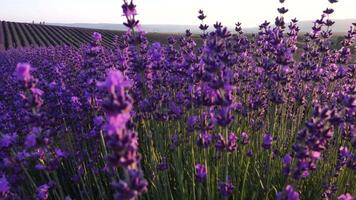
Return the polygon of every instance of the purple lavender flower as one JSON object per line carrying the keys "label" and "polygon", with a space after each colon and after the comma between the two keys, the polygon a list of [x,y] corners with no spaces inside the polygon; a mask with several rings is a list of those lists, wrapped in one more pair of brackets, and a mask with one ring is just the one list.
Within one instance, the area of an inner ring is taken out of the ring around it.
{"label": "purple lavender flower", "polygon": [[289,10],[284,7],[280,8],[278,8],[278,11],[280,14],[284,14],[288,12],[288,11]]}
{"label": "purple lavender flower", "polygon": [[131,188],[137,192],[139,194],[145,193],[147,191],[148,183],[144,178],[143,176],[143,172],[140,170],[129,170],[129,176],[131,183]]}
{"label": "purple lavender flower", "polygon": [[94,125],[98,127],[100,127],[102,124],[103,126],[103,124],[105,120],[103,117],[104,116],[96,116],[94,119]]}
{"label": "purple lavender flower", "polygon": [[172,150],[176,149],[176,148],[179,144],[179,137],[177,133],[176,133],[172,135],[171,140],[170,149]]}
{"label": "purple lavender flower", "polygon": [[317,151],[311,151],[310,154],[310,156],[312,159],[319,160],[321,156],[321,152]]}
{"label": "purple lavender flower", "polygon": [[270,149],[272,145],[273,139],[272,134],[270,133],[266,133],[265,135],[264,133],[263,140],[263,145],[262,143],[263,148],[268,149]]}
{"label": "purple lavender flower", "polygon": [[207,170],[205,165],[201,164],[197,164],[195,165],[196,173],[196,180],[201,183],[205,182],[207,175]]}
{"label": "purple lavender flower", "polygon": [[241,144],[245,145],[249,144],[249,136],[247,132],[242,132],[240,135],[240,140]]}
{"label": "purple lavender flower", "polygon": [[225,145],[225,140],[223,136],[224,135],[219,134],[215,136],[214,135],[215,141],[215,146],[218,151],[222,151],[225,149],[226,143]]}
{"label": "purple lavender flower", "polygon": [[71,103],[75,109],[79,111],[80,110],[80,106],[82,105],[79,98],[76,96],[72,96],[71,99]]}
{"label": "purple lavender flower", "polygon": [[199,29],[204,30],[202,31],[206,31],[209,27],[208,25],[204,24],[205,25],[201,24],[199,27]]}
{"label": "purple lavender flower", "polygon": [[204,15],[204,11],[203,10],[199,10],[199,14],[198,19],[203,20],[208,16]]}
{"label": "purple lavender flower", "polygon": [[41,171],[45,170],[46,168],[46,166],[42,164],[36,164],[35,167],[36,170]]}
{"label": "purple lavender flower", "polygon": [[92,35],[92,40],[96,43],[100,43],[102,40],[102,35],[100,33],[96,32],[95,31]]}
{"label": "purple lavender flower", "polygon": [[252,157],[253,156],[253,152],[252,149],[249,149],[247,153],[245,154],[249,157]]}
{"label": "purple lavender flower", "polygon": [[212,136],[206,131],[202,131],[199,135],[197,139],[197,145],[202,148],[208,148],[208,147],[210,144],[212,140]]}
{"label": "purple lavender flower", "polygon": [[49,193],[48,195],[50,187],[48,184],[44,184],[40,186],[37,189],[37,195],[36,195],[38,200],[47,200],[49,195]]}
{"label": "purple lavender flower", "polygon": [[220,125],[224,127],[228,125],[232,121],[234,117],[231,112],[232,111],[230,107],[223,107],[217,112],[219,113],[215,116],[218,123]]}
{"label": "purple lavender flower", "polygon": [[31,69],[31,65],[27,63],[18,63],[16,69],[16,75],[18,79],[19,80],[27,82],[32,78],[31,73],[30,75]]}
{"label": "purple lavender flower", "polygon": [[347,194],[343,194],[339,196],[338,195],[338,200],[355,200],[355,198],[349,193],[345,193]]}
{"label": "purple lavender flower", "polygon": [[117,200],[130,200],[135,198],[137,194],[136,191],[132,190],[127,182],[120,180],[118,182],[114,182],[112,183],[112,187],[115,189],[116,193],[114,195],[114,199]]}
{"label": "purple lavender flower", "polygon": [[196,116],[189,116],[187,120],[187,126],[188,132],[193,132],[195,128],[198,121],[198,117]]}
{"label": "purple lavender flower", "polygon": [[291,185],[287,185],[284,191],[282,192],[278,192],[277,195],[277,199],[280,200],[299,200],[300,198],[300,194],[296,191],[294,189]]}
{"label": "purple lavender flower", "polygon": [[0,140],[0,149],[3,148],[7,148],[9,147],[16,142],[17,138],[17,133],[14,133],[10,134],[6,134],[2,135],[1,139]]}
{"label": "purple lavender flower", "polygon": [[124,0],[124,4],[122,6],[123,13],[127,20],[128,21],[124,23],[125,26],[129,28],[129,30],[131,30],[138,26],[139,22],[139,21],[135,19],[136,14],[137,16],[136,6],[137,5],[133,4],[133,0],[130,1],[130,3],[127,2],[127,0]]}
{"label": "purple lavender flower", "polygon": [[323,11],[323,13],[328,14],[328,15],[333,13],[335,11],[333,9],[329,8],[327,8],[327,9]]}
{"label": "purple lavender flower", "polygon": [[109,133],[115,133],[118,129],[122,129],[125,128],[126,124],[130,119],[131,117],[130,113],[121,113],[119,114],[113,115],[109,115],[108,118],[108,122],[107,129]]}
{"label": "purple lavender flower", "polygon": [[293,158],[292,157],[290,154],[286,154],[283,158],[282,162],[283,164],[283,170],[282,168],[283,174],[287,176],[289,174],[290,170],[290,168],[292,161]]}
{"label": "purple lavender flower", "polygon": [[283,158],[283,165],[290,165],[292,161],[292,158],[290,154],[286,154]]}
{"label": "purple lavender flower", "polygon": [[232,195],[234,188],[234,187],[230,179],[228,177],[226,182],[219,182],[218,187],[219,195],[220,195],[224,197],[230,197]]}
{"label": "purple lavender flower", "polygon": [[127,1],[125,0],[123,5],[122,6],[123,12],[125,16],[131,17],[137,15],[136,6],[137,5],[134,5],[132,0],[129,2],[131,3],[127,3]]}
{"label": "purple lavender flower", "polygon": [[117,90],[118,90],[117,92],[122,96],[124,96],[124,91],[126,88],[130,88],[132,84],[131,81],[127,80],[120,71],[114,70],[113,70],[109,72],[105,82],[98,83],[98,86],[101,87],[107,88],[107,89],[110,93],[114,95],[116,91]]}
{"label": "purple lavender flower", "polygon": [[55,151],[57,157],[60,158],[64,158],[66,155],[66,153],[60,149],[58,148],[56,148]]}
{"label": "purple lavender flower", "polygon": [[138,195],[147,191],[147,187],[148,183],[144,178],[143,180],[142,172],[135,170],[129,170],[129,173],[128,171],[130,181],[129,183],[121,180],[117,182],[113,182],[112,185],[116,192],[114,196],[114,200],[128,200],[135,199]]}
{"label": "purple lavender flower", "polygon": [[228,136],[227,149],[228,152],[232,152],[236,150],[238,146],[237,143],[237,137],[235,133],[231,132]]}
{"label": "purple lavender flower", "polygon": [[41,90],[37,88],[32,88],[30,89],[32,93],[33,94],[37,96],[42,96],[44,92]]}
{"label": "purple lavender flower", "polygon": [[156,166],[158,167],[156,167],[158,171],[164,171],[168,169],[169,167],[168,163],[167,162],[166,158],[162,159],[162,161]]}
{"label": "purple lavender flower", "polygon": [[125,181],[121,180],[111,182],[115,192],[114,199],[132,199],[138,197],[139,195],[147,190],[147,182],[144,178],[141,170],[139,167],[141,157],[138,151],[138,136],[136,132],[132,130],[132,126],[129,122],[131,118],[132,103],[132,99],[125,91],[131,86],[130,81],[128,81],[120,71],[110,71],[104,83],[100,83],[99,86],[108,89],[108,96],[104,103],[103,108],[104,106],[107,116],[107,131],[106,138],[107,146],[113,151],[108,157],[109,163],[113,168],[122,167],[126,173],[126,177]]}
{"label": "purple lavender flower", "polygon": [[37,139],[41,131],[41,129],[36,127],[34,127],[30,133],[26,136],[25,142],[25,146],[28,148],[34,147],[37,143]]}
{"label": "purple lavender flower", "polygon": [[339,148],[339,155],[344,158],[347,158],[350,154],[350,152],[347,147],[342,146],[342,147]]}
{"label": "purple lavender flower", "polygon": [[5,176],[4,175],[1,179],[0,177],[0,197],[5,198],[9,192],[10,191],[10,187],[8,182]]}

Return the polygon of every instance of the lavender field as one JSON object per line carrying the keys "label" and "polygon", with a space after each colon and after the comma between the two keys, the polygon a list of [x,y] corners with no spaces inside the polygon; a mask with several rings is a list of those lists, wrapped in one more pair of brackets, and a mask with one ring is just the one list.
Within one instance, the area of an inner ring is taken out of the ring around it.
{"label": "lavender field", "polygon": [[[338,45],[333,38],[333,7],[337,0],[330,0],[329,8],[321,11],[321,17],[315,21],[311,32],[300,34],[297,18],[287,22],[284,17],[288,10],[282,0],[274,22],[264,22],[259,27],[259,32],[252,35],[244,33],[241,23],[236,23],[235,31],[231,31],[220,22],[208,26],[205,22],[207,16],[201,9],[197,14],[200,24],[201,34],[198,42],[188,30],[179,37],[173,36],[163,43],[150,41],[140,27],[139,17],[134,2],[124,0],[122,7],[127,32],[114,37],[110,31],[110,37],[115,38],[113,44],[102,34],[93,32],[89,43],[83,43],[75,36],[53,46],[11,49],[0,51],[0,200],[88,200],[107,199],[124,200],[141,199],[154,200],[183,199],[285,200],[356,200],[356,62],[355,57],[356,23],[350,24],[350,28]],[[53,27],[63,32],[70,30]],[[67,45],[72,39],[75,45]]]}

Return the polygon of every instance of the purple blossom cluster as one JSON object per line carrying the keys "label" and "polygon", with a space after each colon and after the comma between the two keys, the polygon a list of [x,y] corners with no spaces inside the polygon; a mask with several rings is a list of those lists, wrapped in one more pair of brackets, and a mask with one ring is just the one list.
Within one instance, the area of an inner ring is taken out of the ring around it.
{"label": "purple blossom cluster", "polygon": [[136,199],[141,194],[147,191],[147,182],[143,177],[143,173],[140,168],[140,155],[138,152],[138,136],[136,132],[132,130],[132,125],[128,124],[130,123],[133,99],[125,92],[131,86],[131,82],[125,78],[120,71],[110,71],[104,83],[99,83],[99,86],[105,88],[109,94],[107,98],[103,100],[103,107],[106,113],[107,119],[107,124],[105,128],[106,132],[105,137],[108,149],[113,151],[108,156],[108,160],[111,167],[116,168],[121,167],[124,169],[125,179],[113,182],[113,186],[115,190],[114,199],[120,200],[127,199]]}

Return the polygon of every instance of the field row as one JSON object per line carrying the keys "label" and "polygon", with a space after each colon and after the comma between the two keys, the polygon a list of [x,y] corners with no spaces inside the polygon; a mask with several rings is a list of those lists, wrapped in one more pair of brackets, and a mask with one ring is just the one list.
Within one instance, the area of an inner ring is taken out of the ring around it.
{"label": "field row", "polygon": [[44,25],[23,23],[17,23],[13,22],[1,21],[0,28],[0,50],[5,50],[14,48],[31,47],[44,47],[62,45],[66,45],[71,46],[78,47],[82,44],[89,42],[94,31],[99,32],[103,35],[103,45],[106,47],[112,47],[113,45],[114,38],[119,32],[104,30],[99,30],[79,28],[65,27],[48,25]]}

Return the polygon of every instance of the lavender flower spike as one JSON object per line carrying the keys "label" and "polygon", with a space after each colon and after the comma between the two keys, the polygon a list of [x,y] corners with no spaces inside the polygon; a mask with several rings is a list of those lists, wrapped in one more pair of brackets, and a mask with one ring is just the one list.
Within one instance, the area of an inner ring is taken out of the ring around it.
{"label": "lavender flower spike", "polygon": [[27,82],[31,79],[31,73],[30,75],[31,69],[31,65],[27,63],[18,63],[16,67],[16,75],[19,81],[20,80]]}
{"label": "lavender flower spike", "polygon": [[294,189],[291,185],[287,185],[284,191],[282,192],[277,193],[277,200],[299,200],[300,198],[300,194],[294,190]]}
{"label": "lavender flower spike", "polygon": [[4,175],[1,179],[0,177],[0,197],[5,198],[9,192],[10,191],[10,187],[8,182],[5,176]]}
{"label": "lavender flower spike", "polygon": [[197,164],[195,165],[196,173],[196,180],[201,183],[205,181],[207,176],[207,170],[205,165],[201,164]]}
{"label": "lavender flower spike", "polygon": [[338,197],[338,200],[355,200],[356,198],[355,198],[349,193],[345,193],[347,194],[343,194]]}

